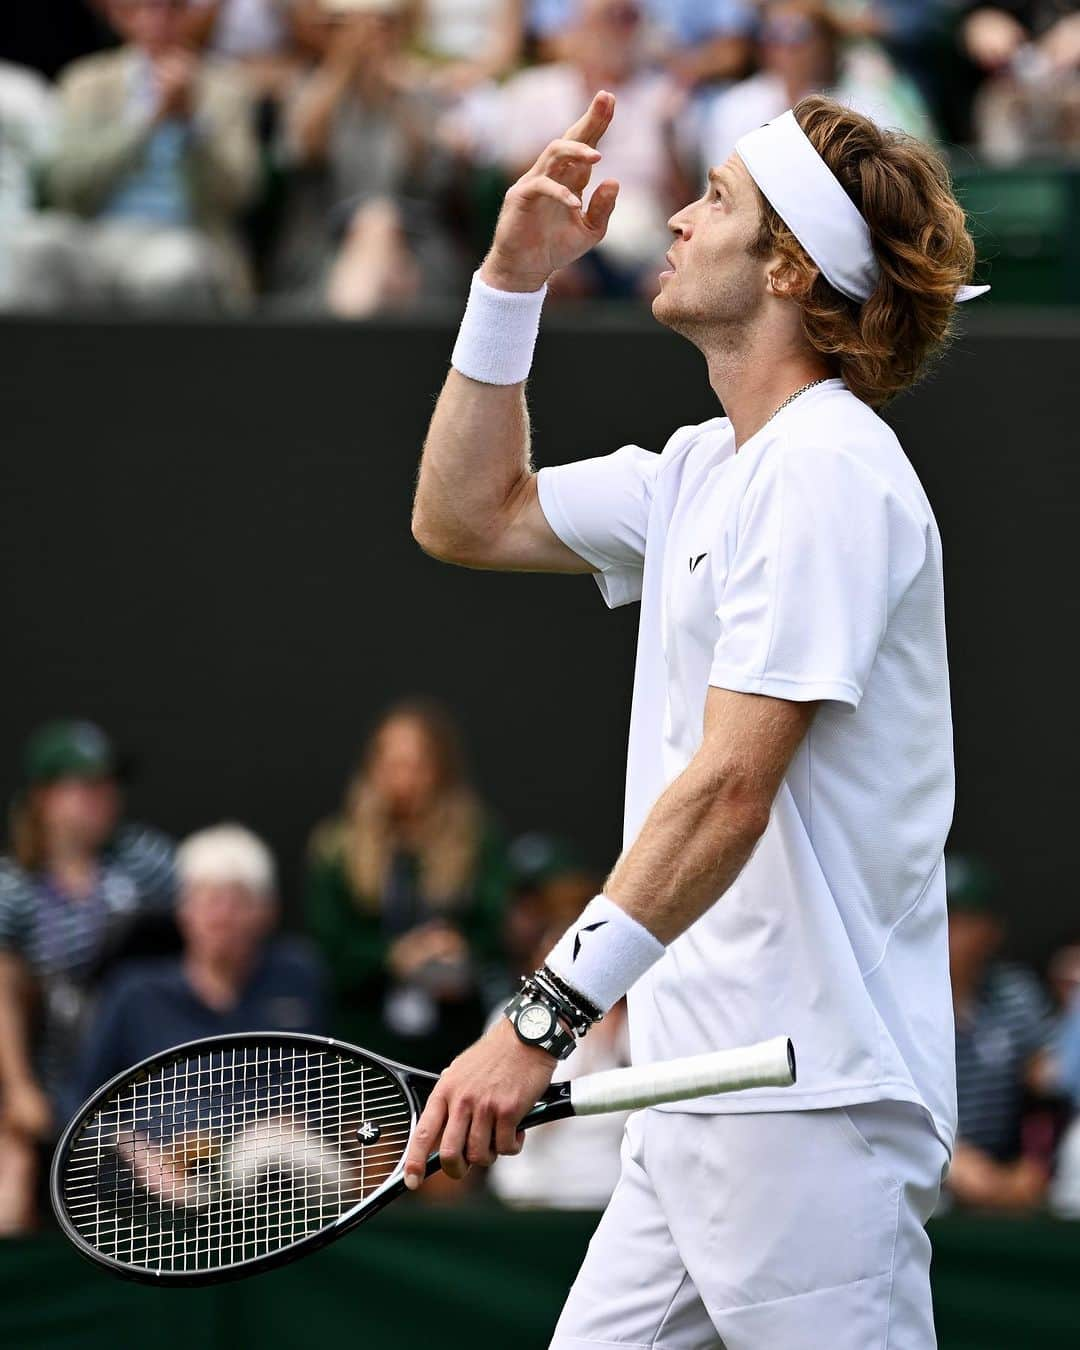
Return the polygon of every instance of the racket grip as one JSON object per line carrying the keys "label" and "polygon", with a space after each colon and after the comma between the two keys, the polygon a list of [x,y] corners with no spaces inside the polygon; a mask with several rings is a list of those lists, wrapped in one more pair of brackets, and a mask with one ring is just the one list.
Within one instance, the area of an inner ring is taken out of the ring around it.
{"label": "racket grip", "polygon": [[575,1115],[585,1115],[637,1108],[752,1088],[793,1085],[796,1077],[794,1050],[788,1037],[779,1036],[757,1044],[673,1060],[597,1073],[570,1081],[570,1099]]}

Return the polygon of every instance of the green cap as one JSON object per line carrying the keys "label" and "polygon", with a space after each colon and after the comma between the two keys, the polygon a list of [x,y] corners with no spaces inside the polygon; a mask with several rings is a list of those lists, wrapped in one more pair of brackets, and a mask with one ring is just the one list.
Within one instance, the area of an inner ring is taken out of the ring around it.
{"label": "green cap", "polygon": [[975,855],[961,854],[948,854],[945,860],[947,897],[948,907],[951,911],[995,916],[999,913],[1000,878],[993,868],[983,859]]}
{"label": "green cap", "polygon": [[515,838],[508,849],[508,858],[513,881],[516,888],[529,890],[543,886],[557,877],[581,870],[581,863],[572,847],[563,839],[540,832],[530,832]]}
{"label": "green cap", "polygon": [[41,726],[31,735],[24,749],[24,772],[26,784],[30,786],[52,782],[64,778],[95,778],[116,776],[119,772],[119,761],[113,745],[103,731],[92,722],[76,720],[57,720]]}

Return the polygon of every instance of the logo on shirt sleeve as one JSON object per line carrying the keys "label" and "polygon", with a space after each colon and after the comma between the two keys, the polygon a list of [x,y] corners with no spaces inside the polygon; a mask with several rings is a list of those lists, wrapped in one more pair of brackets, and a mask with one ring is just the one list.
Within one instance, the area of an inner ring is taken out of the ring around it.
{"label": "logo on shirt sleeve", "polygon": [[706,551],[690,559],[689,565],[689,569],[692,574],[695,571],[704,558],[708,556]]}

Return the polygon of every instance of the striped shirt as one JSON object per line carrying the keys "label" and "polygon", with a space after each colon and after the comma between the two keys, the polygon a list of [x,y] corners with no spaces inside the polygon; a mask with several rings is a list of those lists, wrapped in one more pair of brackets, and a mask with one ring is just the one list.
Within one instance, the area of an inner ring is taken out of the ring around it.
{"label": "striped shirt", "polygon": [[956,1054],[959,1138],[1004,1162],[1018,1156],[1020,1120],[1028,1066],[1033,1056],[1051,1045],[1055,1032],[1050,1003],[1034,975],[1021,967],[1000,963],[990,967],[972,1008],[956,1014]]}
{"label": "striped shirt", "polygon": [[174,890],[173,845],[165,836],[143,826],[122,826],[102,856],[96,885],[88,895],[75,900],[59,891],[44,874],[27,872],[9,857],[0,858],[0,949],[20,955],[37,981],[41,996],[41,1028],[35,1051],[36,1066],[46,1091],[54,1095],[70,1069],[100,969],[140,918],[165,915],[171,908]]}

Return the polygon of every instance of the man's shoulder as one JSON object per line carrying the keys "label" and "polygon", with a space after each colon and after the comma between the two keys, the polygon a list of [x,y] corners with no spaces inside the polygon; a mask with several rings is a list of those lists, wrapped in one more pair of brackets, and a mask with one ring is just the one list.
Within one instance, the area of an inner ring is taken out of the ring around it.
{"label": "man's shoulder", "polygon": [[661,472],[698,448],[705,447],[719,451],[733,447],[730,419],[721,415],[697,424],[690,424],[679,427],[668,439],[661,451]]}
{"label": "man's shoulder", "polygon": [[125,47],[77,58],[62,71],[59,82],[61,94],[68,98],[78,98],[98,91],[112,84],[118,84],[126,78],[132,57],[131,49]]}
{"label": "man's shoulder", "polygon": [[814,402],[783,422],[768,445],[765,459],[781,472],[794,468],[808,481],[819,475],[823,488],[829,479],[842,481],[879,497],[892,497],[903,502],[911,515],[924,522],[930,511],[920,481],[893,428],[875,410],[845,389],[828,390],[830,396]]}
{"label": "man's shoulder", "polygon": [[154,957],[137,959],[125,962],[108,978],[103,996],[107,1002],[124,1010],[125,1014],[133,1014],[139,1006],[159,1008],[163,998],[181,986],[183,977],[180,960],[176,957]]}

